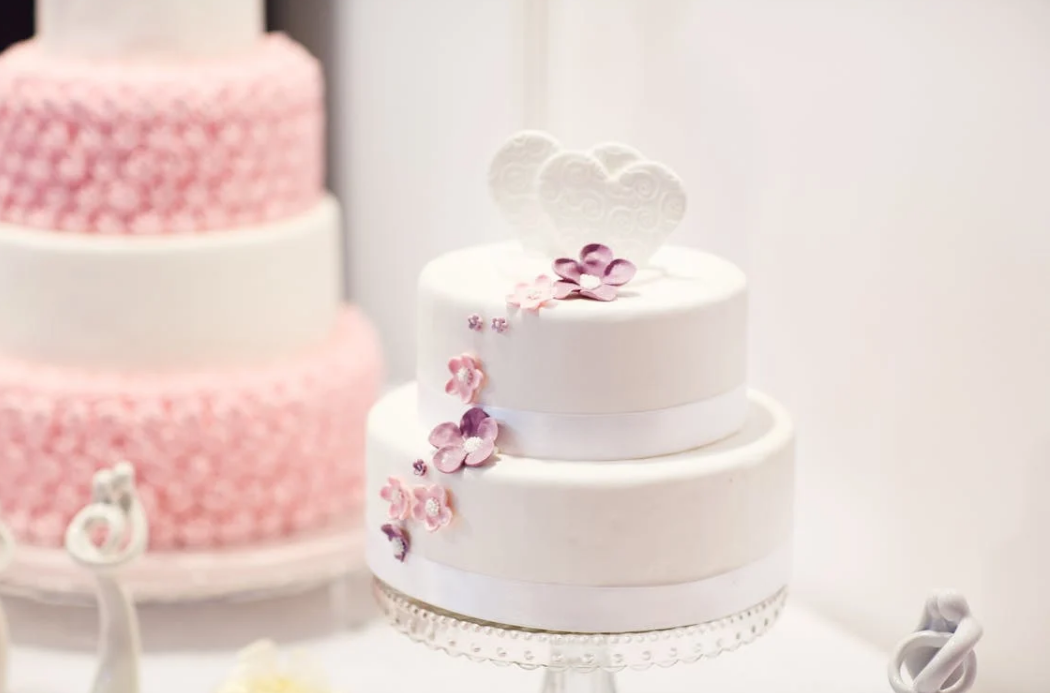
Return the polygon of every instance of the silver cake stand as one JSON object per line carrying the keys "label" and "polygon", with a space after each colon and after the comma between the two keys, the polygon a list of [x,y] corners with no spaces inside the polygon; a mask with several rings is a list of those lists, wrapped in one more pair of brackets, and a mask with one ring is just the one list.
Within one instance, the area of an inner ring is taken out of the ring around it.
{"label": "silver cake stand", "polygon": [[376,579],[374,591],[381,610],[393,627],[413,640],[453,656],[461,656],[477,662],[545,670],[541,693],[611,693],[615,691],[615,674],[621,671],[662,667],[708,659],[750,643],[769,630],[781,613],[787,594],[785,589],[744,611],[712,622],[667,630],[621,634],[580,634],[537,631],[477,621],[443,611],[411,599]]}

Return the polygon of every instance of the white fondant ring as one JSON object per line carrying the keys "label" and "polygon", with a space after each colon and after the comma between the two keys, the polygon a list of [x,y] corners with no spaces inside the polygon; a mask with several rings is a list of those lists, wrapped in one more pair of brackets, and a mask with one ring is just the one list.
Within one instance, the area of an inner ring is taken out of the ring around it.
{"label": "white fondant ring", "polygon": [[[730,436],[743,428],[747,416],[748,402],[746,385],[711,398],[661,410],[610,414],[567,414],[534,412],[479,405],[501,425],[497,442],[499,450],[511,455],[544,459],[603,461],[656,457],[698,448]],[[423,421],[432,426],[445,421],[458,422],[465,408],[457,399],[444,393],[420,390],[420,413]]]}
{"label": "white fondant ring", "polygon": [[431,561],[410,551],[403,564],[394,558],[389,542],[377,531],[370,531],[367,547],[367,561],[374,575],[393,589],[429,605],[470,618],[506,625],[559,632],[616,633],[658,630],[708,623],[743,611],[773,596],[789,584],[792,566],[791,544],[787,543],[765,557],[729,572],[688,583],[651,586],[601,587],[523,582],[472,573]]}

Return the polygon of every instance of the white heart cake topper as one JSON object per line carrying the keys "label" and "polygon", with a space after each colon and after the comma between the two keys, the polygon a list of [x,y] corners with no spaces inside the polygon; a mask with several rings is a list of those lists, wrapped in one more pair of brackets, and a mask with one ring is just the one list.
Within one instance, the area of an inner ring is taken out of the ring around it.
{"label": "white heart cake topper", "polygon": [[575,256],[585,244],[600,243],[611,247],[615,254],[639,264],[646,262],[676,228],[686,211],[686,194],[679,178],[666,166],[646,159],[637,151],[625,145],[609,143],[597,146],[588,152],[564,151],[553,137],[543,132],[525,131],[514,136],[499,150],[490,167],[489,181],[491,194],[506,219],[514,228],[526,248],[554,256]]}

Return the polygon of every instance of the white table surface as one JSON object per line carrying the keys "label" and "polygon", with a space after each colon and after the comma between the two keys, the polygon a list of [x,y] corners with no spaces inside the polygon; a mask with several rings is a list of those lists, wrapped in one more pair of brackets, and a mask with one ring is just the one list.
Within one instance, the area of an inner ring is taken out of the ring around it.
{"label": "white table surface", "polygon": [[[439,693],[538,691],[541,674],[452,658],[411,642],[374,618],[368,588],[362,576],[348,584],[260,603],[147,607],[141,611],[141,626],[146,652],[142,674],[144,693],[185,693],[210,691],[232,667],[235,651],[261,637],[273,638],[287,648],[308,650],[327,671],[336,690],[351,693],[402,693],[415,690]],[[749,647],[695,664],[619,674],[620,691],[696,692],[701,691],[803,693],[886,693],[885,654],[857,639],[790,599],[788,608],[772,632]],[[12,693],[70,693],[89,690],[94,672],[95,616],[93,609],[42,606],[8,599],[6,603],[15,645],[9,666]]]}

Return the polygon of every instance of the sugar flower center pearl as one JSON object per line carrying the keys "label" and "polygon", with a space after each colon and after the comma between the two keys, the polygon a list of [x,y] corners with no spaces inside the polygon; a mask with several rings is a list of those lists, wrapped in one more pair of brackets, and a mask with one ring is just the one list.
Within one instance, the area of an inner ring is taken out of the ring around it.
{"label": "sugar flower center pearl", "polygon": [[579,283],[582,289],[593,290],[601,286],[602,282],[600,278],[593,275],[583,274],[580,278]]}
{"label": "sugar flower center pearl", "polygon": [[456,379],[461,383],[468,383],[471,379],[471,373],[469,369],[465,366],[459,368],[456,372]]}
{"label": "sugar flower center pearl", "polygon": [[479,437],[475,436],[466,439],[463,444],[463,449],[469,454],[478,450],[484,441]]}
{"label": "sugar flower center pearl", "polygon": [[425,506],[425,512],[427,516],[431,517],[435,517],[439,514],[440,508],[438,501],[433,498],[431,498],[426,501]]}
{"label": "sugar flower center pearl", "polygon": [[405,553],[407,548],[403,539],[396,537],[391,541],[392,545],[395,555],[400,555]]}

